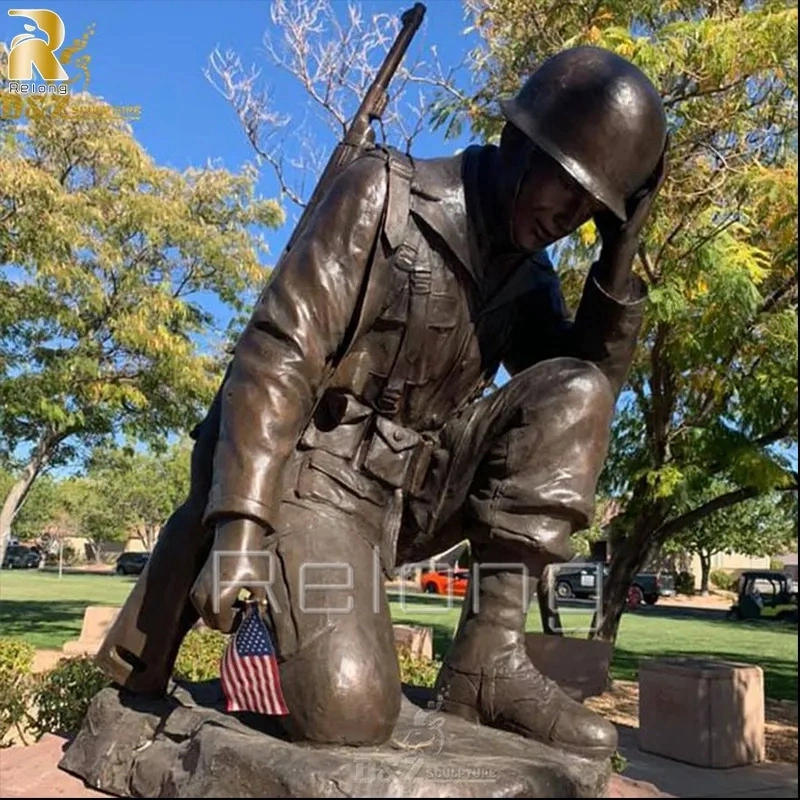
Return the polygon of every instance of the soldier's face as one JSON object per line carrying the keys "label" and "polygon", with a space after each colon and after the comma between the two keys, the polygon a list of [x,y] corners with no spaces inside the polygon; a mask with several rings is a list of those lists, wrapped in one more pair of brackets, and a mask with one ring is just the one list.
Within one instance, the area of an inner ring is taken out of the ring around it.
{"label": "soldier's face", "polygon": [[513,208],[512,228],[515,244],[525,251],[532,251],[548,246],[574,231],[604,207],[582,188],[554,159],[537,149],[532,155],[529,167],[521,183]]}

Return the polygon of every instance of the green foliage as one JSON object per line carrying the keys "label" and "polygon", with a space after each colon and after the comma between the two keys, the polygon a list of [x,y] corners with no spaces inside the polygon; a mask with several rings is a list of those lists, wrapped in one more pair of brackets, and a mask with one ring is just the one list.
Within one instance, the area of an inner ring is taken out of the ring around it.
{"label": "green foliage", "polygon": [[38,738],[47,733],[74,733],[79,729],[91,701],[95,695],[110,683],[91,657],[86,656],[62,659],[57,666],[42,675],[37,681],[32,697],[36,710],[35,720],[31,726]]}
{"label": "green foliage", "polygon": [[[44,475],[33,484],[14,522],[14,534],[21,540],[34,540],[41,536],[48,525],[59,518],[59,512],[58,483],[50,476]],[[0,482],[0,498],[5,497],[13,478],[9,475],[9,480]],[[6,484],[6,492],[3,491],[2,483]]]}
{"label": "green foliage", "polygon": [[220,632],[209,629],[196,629],[189,632],[183,641],[177,657],[173,674],[176,679],[191,682],[201,682],[218,678],[220,673],[220,665],[228,637]]}
{"label": "green foliage", "polygon": [[12,743],[7,737],[13,732],[22,735],[25,723],[28,718],[28,702],[30,694],[32,677],[31,670],[35,651],[33,647],[21,639],[13,637],[0,637],[0,746],[7,746]]}
{"label": "green foliage", "polygon": [[[173,674],[177,680],[197,682],[219,678],[220,664],[229,637],[214,630],[202,628],[190,631],[185,638],[178,653]],[[441,665],[438,660],[412,654],[408,646],[398,647],[397,652],[402,681],[411,685],[433,687]]]}
{"label": "green foliage", "polygon": [[186,438],[167,448],[153,448],[139,452],[129,447],[98,450],[92,455],[84,482],[94,498],[94,506],[89,514],[84,515],[84,530],[95,539],[105,536],[109,532],[115,532],[120,536],[138,535],[147,549],[151,548],[160,529],[172,511],[182,503],[188,494],[190,474],[191,442]]}
{"label": "green foliage", "polygon": [[710,583],[717,588],[724,591],[735,591],[737,586],[737,574],[722,570],[712,570],[710,574]]}
{"label": "green foliage", "polygon": [[[85,450],[120,433],[148,442],[187,428],[203,414],[221,377],[224,340],[205,304],[211,296],[234,314],[249,305],[269,273],[262,260],[267,245],[254,228],[280,226],[284,215],[276,202],[256,196],[257,170],[246,166],[238,175],[211,165],[181,172],[158,166],[133,137],[131,128],[105,103],[84,93],[59,99],[58,114],[45,101],[44,112],[14,124],[0,140],[0,370],[0,462],[14,470],[22,467],[14,458],[27,451],[34,476],[42,468],[77,457]],[[0,519],[5,537],[11,508]]]}
{"label": "green foliage", "polygon": [[404,683],[415,686],[433,687],[442,664],[437,660],[413,654],[408,646],[399,646],[397,650],[401,679]]}
{"label": "green foliage", "polygon": [[[708,558],[719,552],[734,553],[755,557],[772,556],[791,550],[796,541],[797,521],[797,498],[795,493],[771,492],[716,511],[678,533],[666,546],[667,551],[677,552],[682,550]],[[715,481],[708,492],[696,497],[690,497],[683,504],[684,508],[694,507],[723,494],[732,486]]]}
{"label": "green foliage", "polygon": [[629,761],[618,751],[615,751],[611,758],[611,765],[613,773],[621,774],[627,769]]}

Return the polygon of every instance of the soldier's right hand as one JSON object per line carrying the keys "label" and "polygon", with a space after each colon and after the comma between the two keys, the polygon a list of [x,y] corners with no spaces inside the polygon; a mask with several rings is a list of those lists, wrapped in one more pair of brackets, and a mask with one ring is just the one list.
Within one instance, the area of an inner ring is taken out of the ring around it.
{"label": "soldier's right hand", "polygon": [[249,599],[265,602],[267,596],[266,585],[270,578],[269,559],[263,549],[265,530],[263,526],[249,519],[233,519],[218,525],[212,550],[193,586],[190,595],[193,604],[207,625],[224,633],[235,631],[240,613],[239,595],[243,589],[251,594]]}

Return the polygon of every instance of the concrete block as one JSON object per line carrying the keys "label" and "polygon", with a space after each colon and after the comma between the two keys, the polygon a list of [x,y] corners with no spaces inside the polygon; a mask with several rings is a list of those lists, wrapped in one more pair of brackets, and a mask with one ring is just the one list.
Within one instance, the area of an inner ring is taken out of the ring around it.
{"label": "concrete block", "polygon": [[686,658],[658,658],[641,661],[639,675],[639,746],[644,751],[703,767],[714,768],[728,768],[758,763],[765,760],[765,719],[763,670],[758,666],[733,662]]}
{"label": "concrete block", "polygon": [[404,624],[393,624],[395,639],[395,643],[398,648],[403,647],[407,647],[412,655],[416,657],[424,657],[429,659],[433,659],[433,638],[432,629],[428,627],[408,625]]}
{"label": "concrete block", "polygon": [[120,610],[118,606],[88,606],[85,610],[79,639],[66,642],[63,647],[63,652],[68,655],[92,655],[96,653],[102,641]]}
{"label": "concrete block", "polygon": [[608,673],[613,652],[611,644],[603,641],[537,633],[526,633],[526,649],[529,657],[536,668],[543,674],[558,683],[570,696],[579,701],[602,694],[606,689]]}

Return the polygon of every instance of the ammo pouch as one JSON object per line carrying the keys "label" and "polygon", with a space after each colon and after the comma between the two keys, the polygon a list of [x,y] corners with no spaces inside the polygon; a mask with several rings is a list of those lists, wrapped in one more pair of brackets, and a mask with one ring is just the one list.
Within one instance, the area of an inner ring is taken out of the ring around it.
{"label": "ammo pouch", "polygon": [[383,417],[376,416],[373,430],[368,440],[363,457],[363,471],[396,489],[410,489],[409,483],[418,453],[423,440],[421,435],[415,431],[402,427]]}
{"label": "ammo pouch", "polygon": [[382,416],[347,393],[331,391],[327,393],[300,439],[300,450],[305,452],[294,489],[300,497],[313,498],[327,502],[348,513],[355,513],[370,520],[379,540],[371,543],[379,545],[384,572],[388,575],[394,570],[397,541],[402,522],[405,496],[414,494],[424,481],[434,444],[417,432],[399,425]]}
{"label": "ammo pouch", "polygon": [[320,450],[348,462],[341,467],[374,478],[389,488],[413,493],[418,489],[424,479],[433,443],[414,430],[404,427],[384,417],[346,392],[328,391],[300,439],[300,448],[306,450]]}

